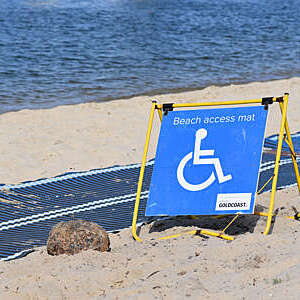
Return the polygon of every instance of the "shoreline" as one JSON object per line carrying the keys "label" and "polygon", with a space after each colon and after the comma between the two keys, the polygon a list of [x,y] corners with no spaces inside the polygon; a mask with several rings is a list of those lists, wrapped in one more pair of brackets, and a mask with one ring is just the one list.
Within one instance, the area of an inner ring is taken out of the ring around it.
{"label": "shoreline", "polygon": [[[242,80],[234,83],[222,84],[213,84],[203,87],[187,88],[189,87],[185,88],[184,87],[180,88],[168,89],[156,89],[151,92],[138,94],[129,96],[125,96],[118,98],[110,98],[106,100],[103,100],[103,102],[106,102],[122,100],[126,100],[139,97],[151,97],[155,98],[157,96],[167,96],[171,94],[180,94],[194,92],[199,92],[205,89],[212,88],[223,88],[233,86],[242,86],[254,83],[265,83],[269,82],[287,80],[300,78],[300,76],[292,76],[290,77],[283,78],[277,79],[269,79],[258,81],[244,81]],[[95,102],[91,101],[93,102],[85,102],[88,103],[102,103],[100,102]],[[77,105],[75,104],[69,104],[72,105]]]}
{"label": "shoreline", "polygon": [[[289,79],[261,82],[256,82],[240,85],[230,85],[221,87],[211,86],[200,90],[151,96],[142,96],[134,97],[129,100],[120,99],[104,102],[96,102],[58,106],[50,109],[26,110],[5,113],[0,116],[0,140],[2,147],[0,154],[0,184],[15,184],[25,181],[57,176],[69,172],[84,171],[116,165],[123,165],[141,162],[151,102],[154,98],[160,103],[175,102],[175,103],[225,100],[242,100],[273,96],[281,96],[286,92],[290,92],[288,114],[288,119],[291,132],[299,131],[300,125],[298,118],[299,104],[297,97],[300,93],[300,78],[293,78]],[[280,124],[280,114],[278,105],[270,105],[270,110],[266,132],[266,136],[278,133]],[[156,146],[155,138],[158,134],[159,126],[159,119],[155,116],[153,131],[149,151],[148,159],[154,158]]]}
{"label": "shoreline", "polygon": [[246,85],[254,83],[265,83],[269,82],[296,79],[300,78],[300,76],[293,76],[284,78],[276,79],[270,79],[258,81],[244,81],[242,80],[234,83],[228,84],[212,84],[207,86],[201,87],[188,87],[176,88],[154,89],[153,91],[144,93],[139,93],[126,96],[120,96],[119,98],[113,97],[105,97],[98,101],[78,102],[61,104],[59,105],[52,105],[39,108],[30,107],[18,109],[14,109],[6,111],[0,113],[0,115],[12,112],[19,112],[24,110],[28,110],[32,111],[37,110],[44,110],[53,109],[57,107],[66,106],[73,106],[77,105],[94,103],[98,104],[117,101],[124,101],[137,98],[146,97],[153,99],[158,96],[166,96],[176,94],[180,94],[194,92],[199,92],[205,89],[212,88],[223,88],[233,86],[237,86]]}

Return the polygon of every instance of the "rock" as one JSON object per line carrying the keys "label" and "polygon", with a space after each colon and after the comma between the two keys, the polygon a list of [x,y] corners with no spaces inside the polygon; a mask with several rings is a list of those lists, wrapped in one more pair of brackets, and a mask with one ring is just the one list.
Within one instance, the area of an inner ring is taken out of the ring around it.
{"label": "rock", "polygon": [[82,220],[73,220],[75,221],[61,222],[55,225],[50,232],[47,243],[47,250],[48,254],[52,255],[56,255],[65,254],[72,255],[78,253],[82,251],[91,249],[103,252],[110,250],[110,243],[108,235],[105,230],[99,225],[95,223]]}

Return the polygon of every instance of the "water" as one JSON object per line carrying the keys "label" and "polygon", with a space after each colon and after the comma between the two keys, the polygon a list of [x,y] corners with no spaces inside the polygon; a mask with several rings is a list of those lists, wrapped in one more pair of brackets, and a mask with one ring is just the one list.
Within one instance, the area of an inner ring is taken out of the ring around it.
{"label": "water", "polygon": [[41,108],[59,105],[95,101],[102,101],[116,98],[142,94],[151,94],[181,90],[202,88],[213,84],[218,85],[285,78],[300,76],[300,1],[291,0],[148,0],[0,0],[0,112],[30,108]]}

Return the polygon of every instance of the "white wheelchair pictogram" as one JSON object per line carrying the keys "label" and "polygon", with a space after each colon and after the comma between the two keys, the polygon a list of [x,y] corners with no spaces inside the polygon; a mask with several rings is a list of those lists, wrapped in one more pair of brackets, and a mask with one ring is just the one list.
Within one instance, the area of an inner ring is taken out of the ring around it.
{"label": "white wheelchair pictogram", "polygon": [[196,131],[195,140],[194,152],[195,153],[191,152],[184,156],[180,162],[177,169],[177,179],[180,185],[185,189],[191,191],[199,191],[204,189],[210,186],[214,182],[216,178],[213,170],[211,174],[204,182],[197,184],[192,184],[186,181],[184,177],[184,170],[185,166],[189,160],[193,159],[193,165],[214,165],[214,166],[219,183],[223,183],[232,179],[231,173],[225,176],[224,175],[219,158],[200,158],[206,156],[214,156],[215,150],[201,150],[201,142],[206,138],[207,134],[207,129],[202,128]]}

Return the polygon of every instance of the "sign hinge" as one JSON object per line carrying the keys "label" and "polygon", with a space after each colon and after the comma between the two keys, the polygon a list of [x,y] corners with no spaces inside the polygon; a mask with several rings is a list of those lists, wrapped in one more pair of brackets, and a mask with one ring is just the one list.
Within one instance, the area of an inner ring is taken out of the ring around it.
{"label": "sign hinge", "polygon": [[262,99],[262,103],[260,104],[264,105],[264,109],[267,110],[268,110],[268,105],[273,104],[273,99],[275,98],[271,97],[265,97],[263,98]]}
{"label": "sign hinge", "polygon": [[283,102],[283,97],[276,97],[276,102]]}
{"label": "sign hinge", "polygon": [[164,103],[162,108],[164,112],[164,115],[167,115],[169,111],[173,111],[173,104],[175,103]]}

